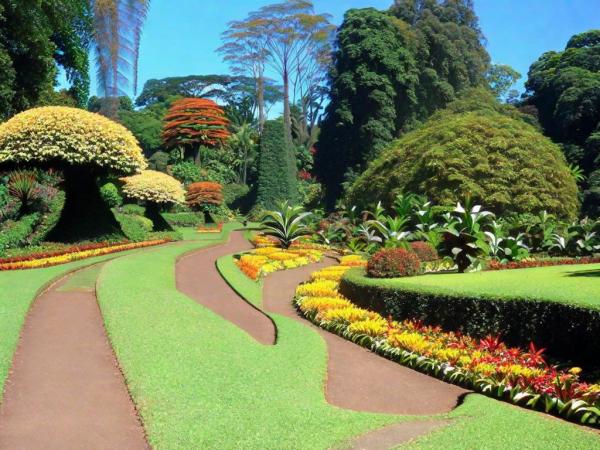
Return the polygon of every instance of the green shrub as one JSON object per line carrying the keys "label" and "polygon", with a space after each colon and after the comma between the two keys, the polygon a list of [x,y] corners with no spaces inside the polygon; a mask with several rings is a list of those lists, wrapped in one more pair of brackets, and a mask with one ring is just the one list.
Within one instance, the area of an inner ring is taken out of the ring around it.
{"label": "green shrub", "polygon": [[385,281],[366,278],[364,270],[354,269],[346,273],[340,284],[340,293],[359,306],[377,312],[385,317],[391,316],[395,320],[422,320],[429,325],[440,326],[447,331],[458,331],[476,337],[484,337],[489,334],[501,336],[508,345],[526,347],[531,342],[547,349],[551,356],[570,361],[574,364],[598,366],[598,356],[600,352],[600,309],[587,308],[583,306],[532,299],[515,299],[487,296],[473,296],[429,293],[415,289],[403,289],[386,285]]}
{"label": "green shrub", "polygon": [[135,242],[140,242],[149,239],[149,235],[152,231],[154,226],[151,220],[141,215],[129,214],[123,214],[117,213],[115,216],[121,227],[122,232],[128,240]]}
{"label": "green shrub", "polygon": [[30,245],[39,245],[54,228],[60,219],[61,214],[65,203],[65,194],[63,191],[59,191],[48,201],[47,210],[42,216],[38,224],[30,238]]}
{"label": "green shrub", "polygon": [[283,123],[280,119],[265,122],[263,134],[261,139],[258,169],[257,194],[257,203],[268,209],[275,209],[278,203],[283,201],[296,202],[298,194],[296,176],[296,165],[292,155],[292,150],[286,142]]}
{"label": "green shrub", "polygon": [[347,204],[367,208],[381,200],[385,206],[391,205],[398,194],[409,192],[425,195],[436,204],[452,205],[469,195],[478,203],[485,205],[497,214],[516,213],[538,213],[544,210],[563,218],[574,218],[578,211],[577,186],[560,148],[534,127],[514,116],[514,112],[482,108],[475,111],[453,112],[452,105],[449,109],[435,114],[421,127],[404,135],[388,147],[351,186],[347,196]]}
{"label": "green shrub", "polygon": [[172,167],[172,174],[174,178],[175,178],[187,186],[188,185],[202,180],[202,173],[200,169],[196,164],[189,162],[182,162],[177,164]]}
{"label": "green shrub", "polygon": [[182,212],[180,213],[162,213],[162,215],[167,222],[173,227],[193,227],[201,225],[203,221],[201,216],[195,213],[191,212]]}
{"label": "green shrub", "polygon": [[377,278],[395,278],[413,276],[418,275],[420,271],[421,262],[415,252],[401,248],[389,248],[380,250],[369,259],[367,267],[367,272],[370,277]]}
{"label": "green shrub", "polygon": [[229,207],[233,209],[237,209],[243,207],[245,197],[247,197],[249,193],[250,189],[248,185],[244,184],[238,184],[235,183],[231,184],[227,184],[223,186],[223,196],[225,204]]}
{"label": "green shrub", "polygon": [[123,204],[118,210],[119,213],[124,214],[128,214],[135,215],[144,216],[145,212],[145,208],[142,206],[135,204]]}
{"label": "green shrub", "polygon": [[111,208],[120,207],[123,203],[123,199],[119,191],[119,189],[114,183],[109,181],[105,183],[100,186],[100,194],[104,202]]}
{"label": "green shrub", "polygon": [[4,253],[7,249],[19,247],[28,244],[28,240],[40,218],[40,213],[34,213],[22,217],[17,221],[9,220],[5,222],[0,230],[0,255]]}
{"label": "green shrub", "polygon": [[157,151],[148,159],[149,169],[166,173],[170,158],[168,153],[160,151]]}

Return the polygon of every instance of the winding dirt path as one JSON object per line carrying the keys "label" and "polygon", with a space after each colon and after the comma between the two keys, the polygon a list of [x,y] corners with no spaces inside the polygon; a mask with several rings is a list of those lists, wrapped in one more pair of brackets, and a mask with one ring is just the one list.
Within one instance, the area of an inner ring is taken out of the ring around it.
{"label": "winding dirt path", "polygon": [[266,278],[263,296],[263,304],[266,311],[283,315],[312,327],[323,337],[327,344],[329,356],[326,396],[329,403],[344,408],[360,411],[408,415],[428,415],[449,412],[457,406],[461,396],[469,392],[461,388],[428,376],[386,359],[341,337],[321,329],[299,316],[291,302],[298,284],[309,279],[311,272],[335,263],[329,259],[316,265],[273,273]]}
{"label": "winding dirt path", "polygon": [[179,291],[241,328],[259,342],[266,345],[274,345],[276,338],[276,329],[271,319],[262,312],[238,296],[230,287],[221,276],[216,267],[216,261],[223,256],[252,249],[252,245],[245,239],[241,231],[235,231],[230,234],[229,241],[225,244],[204,248],[184,256],[176,262],[176,286]]}
{"label": "winding dirt path", "polygon": [[96,300],[95,281],[100,268],[92,267],[68,276],[53,285],[35,300],[26,320],[5,388],[4,400],[0,406],[0,449],[126,449],[131,450],[148,448],[142,426],[138,418],[104,329],[102,317]]}

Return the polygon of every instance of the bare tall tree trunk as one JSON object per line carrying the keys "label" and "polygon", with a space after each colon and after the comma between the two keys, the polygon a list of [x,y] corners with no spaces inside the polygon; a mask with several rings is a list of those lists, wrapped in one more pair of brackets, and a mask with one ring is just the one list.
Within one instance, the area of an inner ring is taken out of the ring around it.
{"label": "bare tall tree trunk", "polygon": [[284,119],[285,137],[290,144],[292,142],[292,138],[291,127],[292,129],[291,116],[290,100],[289,91],[289,74],[288,70],[287,63],[284,63],[283,74],[283,92],[284,114]]}
{"label": "bare tall tree trunk", "polygon": [[257,79],[257,99],[259,114],[259,132],[262,136],[265,121],[266,123],[265,109],[264,86],[264,77],[260,75]]}

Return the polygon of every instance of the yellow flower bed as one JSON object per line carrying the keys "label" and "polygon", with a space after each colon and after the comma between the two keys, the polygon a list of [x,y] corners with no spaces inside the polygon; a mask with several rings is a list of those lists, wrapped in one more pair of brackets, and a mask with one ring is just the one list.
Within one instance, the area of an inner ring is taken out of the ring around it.
{"label": "yellow flower bed", "polygon": [[243,254],[236,262],[241,271],[253,280],[257,280],[263,276],[276,271],[296,268],[320,261],[324,255],[319,250],[301,249],[284,249],[273,247],[263,247],[257,249],[250,253]]}

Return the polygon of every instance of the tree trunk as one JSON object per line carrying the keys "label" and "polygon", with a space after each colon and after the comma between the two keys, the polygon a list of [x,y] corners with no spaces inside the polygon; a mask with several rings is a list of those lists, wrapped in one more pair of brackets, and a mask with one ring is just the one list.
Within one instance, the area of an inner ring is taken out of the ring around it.
{"label": "tree trunk", "polygon": [[265,111],[265,107],[264,84],[264,79],[262,75],[257,78],[257,99],[259,114],[259,134],[262,135],[264,124],[266,120]]}
{"label": "tree trunk", "polygon": [[289,144],[292,142],[291,123],[291,110],[290,106],[289,85],[289,76],[288,69],[286,64],[284,64],[283,77],[283,92],[284,114],[284,118],[285,138]]}
{"label": "tree trunk", "polygon": [[122,235],[120,227],[111,210],[101,197],[96,182],[96,177],[88,167],[67,167],[64,171],[64,187],[66,196],[65,204],[58,222],[47,238],[49,241],[68,242],[74,242],[97,239],[110,235]]}
{"label": "tree trunk", "polygon": [[173,231],[173,229],[160,213],[160,209],[159,205],[153,202],[148,202],[145,209],[145,217],[149,219],[153,222],[154,227],[153,228],[154,231]]}

